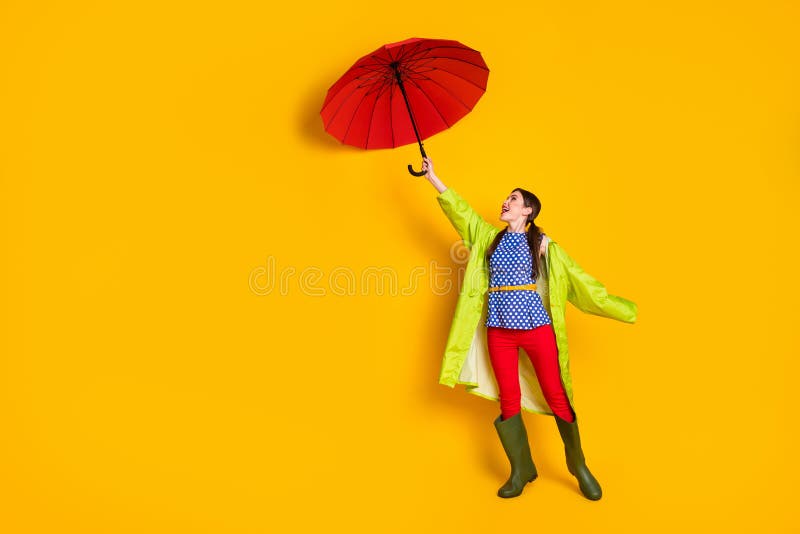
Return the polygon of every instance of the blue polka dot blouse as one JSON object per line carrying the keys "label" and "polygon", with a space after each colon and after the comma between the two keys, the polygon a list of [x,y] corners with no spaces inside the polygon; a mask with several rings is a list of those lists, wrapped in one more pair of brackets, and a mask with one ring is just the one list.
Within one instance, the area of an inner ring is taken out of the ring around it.
{"label": "blue polka dot blouse", "polygon": [[[486,326],[520,329],[532,329],[552,322],[537,291],[533,290],[512,290],[510,291],[496,291],[488,292],[488,309]],[[525,232],[510,232],[506,231],[489,261],[490,277],[490,287],[531,284],[536,282],[531,275],[532,261],[533,261]]]}

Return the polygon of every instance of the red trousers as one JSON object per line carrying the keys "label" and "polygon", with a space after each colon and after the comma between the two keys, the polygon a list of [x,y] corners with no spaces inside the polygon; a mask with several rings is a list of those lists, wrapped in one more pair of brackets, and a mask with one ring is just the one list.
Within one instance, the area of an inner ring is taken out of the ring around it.
{"label": "red trousers", "polygon": [[502,416],[503,421],[521,411],[521,393],[519,373],[519,347],[523,348],[530,358],[538,378],[539,384],[546,400],[552,412],[568,422],[574,422],[573,412],[561,381],[555,333],[550,323],[529,330],[494,327],[487,327],[487,341],[492,367],[498,384]]}

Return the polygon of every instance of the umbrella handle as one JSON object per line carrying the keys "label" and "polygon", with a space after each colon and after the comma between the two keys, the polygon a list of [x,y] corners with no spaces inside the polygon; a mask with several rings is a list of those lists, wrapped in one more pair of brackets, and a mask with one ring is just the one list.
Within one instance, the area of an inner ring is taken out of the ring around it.
{"label": "umbrella handle", "polygon": [[410,163],[407,167],[410,174],[411,174],[418,177],[421,176],[425,175],[427,171],[414,171],[411,164]]}

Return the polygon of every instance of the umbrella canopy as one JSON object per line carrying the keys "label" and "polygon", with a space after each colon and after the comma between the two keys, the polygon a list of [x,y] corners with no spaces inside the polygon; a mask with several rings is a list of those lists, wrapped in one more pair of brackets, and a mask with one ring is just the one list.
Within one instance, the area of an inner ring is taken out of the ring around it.
{"label": "umbrella canopy", "polygon": [[480,53],[456,41],[439,39],[410,38],[404,41],[388,44],[361,58],[337,81],[331,86],[320,112],[327,132],[346,144],[366,149],[392,148],[418,142],[424,158],[423,140],[451,126],[472,110],[486,90],[489,70]]}

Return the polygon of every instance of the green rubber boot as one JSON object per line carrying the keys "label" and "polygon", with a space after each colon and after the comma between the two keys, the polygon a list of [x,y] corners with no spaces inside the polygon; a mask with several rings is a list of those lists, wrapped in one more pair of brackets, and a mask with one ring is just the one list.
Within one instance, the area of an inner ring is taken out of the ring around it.
{"label": "green rubber boot", "polygon": [[594,500],[599,500],[603,494],[600,485],[591,473],[586,465],[584,456],[581,446],[579,431],[577,423],[577,418],[573,410],[574,421],[570,423],[556,415],[554,415],[559,432],[564,443],[568,470],[578,481],[580,490],[587,499]]}
{"label": "green rubber boot", "polygon": [[532,458],[526,429],[520,412],[504,421],[501,414],[494,422],[500,440],[511,465],[511,475],[505,484],[498,490],[497,495],[503,498],[515,497],[521,494],[526,484],[536,479],[538,474]]}

